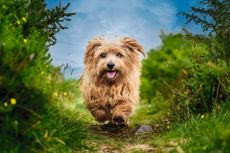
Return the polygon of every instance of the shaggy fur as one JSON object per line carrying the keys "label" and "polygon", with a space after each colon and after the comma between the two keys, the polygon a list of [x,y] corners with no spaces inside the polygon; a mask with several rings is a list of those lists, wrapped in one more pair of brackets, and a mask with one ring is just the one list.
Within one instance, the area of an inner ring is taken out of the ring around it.
{"label": "shaggy fur", "polygon": [[100,37],[90,41],[87,47],[84,60],[85,67],[83,75],[81,78],[81,92],[84,98],[85,104],[97,121],[102,122],[109,121],[120,125],[125,124],[126,125],[128,121],[128,117],[134,113],[135,107],[139,101],[139,82],[141,63],[139,57],[140,53],[145,54],[142,46],[138,44],[136,40],[126,37],[122,39],[114,41],[105,40],[105,39]]}

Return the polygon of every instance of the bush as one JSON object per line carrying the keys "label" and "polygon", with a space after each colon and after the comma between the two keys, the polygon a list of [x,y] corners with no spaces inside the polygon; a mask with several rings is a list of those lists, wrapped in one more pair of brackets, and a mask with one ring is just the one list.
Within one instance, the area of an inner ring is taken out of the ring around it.
{"label": "bush", "polygon": [[194,46],[192,51],[194,55],[192,57],[193,61],[192,62],[191,69],[184,79],[182,81],[183,83],[181,87],[174,90],[172,105],[171,105],[174,118],[176,118],[180,120],[187,119],[193,114],[210,112],[220,103],[229,101],[229,74],[230,70],[225,61],[221,59],[218,60],[218,62],[214,62],[210,59],[213,57],[209,54],[207,46],[203,44],[197,42],[196,46]]}
{"label": "bush", "polygon": [[[195,35],[190,34],[192,33],[187,33],[187,39],[194,41],[195,44],[192,50],[193,54],[192,58],[192,63],[191,72],[187,76],[187,77],[184,81],[183,86],[174,92],[174,102],[173,109],[177,110],[177,112],[182,112],[182,116],[186,118],[190,117],[190,113],[200,113],[209,112],[213,110],[215,106],[222,102],[229,102],[230,96],[230,84],[229,77],[230,79],[229,57],[230,43],[229,34],[230,36],[229,24],[230,16],[225,12],[229,12],[229,2],[224,0],[223,1],[217,0],[201,0],[202,7],[192,7],[191,13],[182,13],[186,18],[188,23],[193,22],[201,26],[205,34]],[[187,110],[185,114],[183,110]]]}
{"label": "bush", "polygon": [[147,59],[143,60],[143,65],[141,81],[141,97],[150,103],[154,96],[155,97],[157,92],[159,92],[163,95],[164,99],[169,99],[172,93],[172,89],[179,87],[181,83],[181,79],[182,79],[189,69],[188,69],[191,62],[190,59],[192,43],[186,39],[184,35],[180,34],[173,34],[165,35],[163,32],[160,36],[162,40],[162,45],[157,49],[153,49],[148,52]]}
{"label": "bush", "polygon": [[[192,21],[201,26],[205,34],[194,35],[185,30],[186,34],[167,35],[169,36],[161,35],[162,43],[161,47],[155,50],[151,50],[148,54],[148,58],[144,60],[143,67],[142,84],[141,88],[142,94],[142,98],[148,102],[157,103],[153,101],[156,97],[163,96],[165,100],[169,102],[170,107],[169,118],[179,121],[189,119],[193,114],[211,112],[218,104],[225,102],[229,102],[230,96],[230,81],[229,52],[230,48],[229,35],[229,15],[225,12],[228,12],[229,8],[228,2],[224,0],[223,1],[217,0],[201,0],[201,7],[192,7],[191,13],[180,13],[186,17],[188,23]],[[158,91],[162,94],[155,95]]]}
{"label": "bush", "polygon": [[[68,19],[74,13],[65,13],[66,9],[68,8],[69,4],[64,7],[59,6],[51,10],[47,9],[43,0],[24,0],[12,1],[0,0],[0,126],[0,136],[1,134],[0,144],[1,152],[29,152],[32,148],[31,144],[37,143],[38,138],[36,133],[41,133],[43,125],[47,122],[43,118],[48,111],[49,106],[53,100],[53,90],[61,86],[63,78],[58,68],[54,68],[51,64],[51,58],[48,52],[49,46],[55,43],[55,34],[60,30],[66,28],[62,26],[61,22]],[[54,124],[58,119],[50,123]]]}

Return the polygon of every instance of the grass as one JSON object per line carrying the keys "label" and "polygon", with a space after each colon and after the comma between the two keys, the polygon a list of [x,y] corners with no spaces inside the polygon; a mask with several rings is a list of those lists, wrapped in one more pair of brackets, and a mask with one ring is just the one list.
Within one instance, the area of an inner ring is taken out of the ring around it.
{"label": "grass", "polygon": [[166,115],[168,113],[169,107],[169,100],[164,100],[161,94],[159,93],[157,93],[156,97],[154,97],[151,101],[151,103],[149,103],[145,101],[141,101],[139,106],[137,109],[135,115],[130,118],[131,124],[136,125],[151,124],[155,124],[160,123],[158,122],[162,120],[162,116]]}
{"label": "grass", "polygon": [[188,121],[184,123],[176,124],[168,131],[159,135],[158,137],[153,138],[152,143],[154,146],[163,152],[168,149],[171,152],[188,152],[195,153],[199,152],[216,153],[220,152],[221,153],[226,153],[230,151],[230,114],[228,106],[222,106],[221,110],[212,112],[213,113],[194,116]]}
{"label": "grass", "polygon": [[[163,103],[160,105],[156,102],[151,104],[141,103],[137,112],[131,119],[129,128],[115,131],[110,131],[96,122],[89,112],[85,109],[82,98],[79,95],[78,82],[73,80],[67,82],[65,87],[59,93],[67,92],[68,93],[62,101],[58,101],[55,103],[59,116],[48,117],[47,122],[51,118],[55,119],[52,125],[52,121],[47,129],[42,132],[44,138],[50,134],[51,139],[50,142],[54,141],[58,141],[59,145],[52,146],[52,143],[42,144],[46,148],[46,152],[72,152],[74,151],[79,152],[97,152],[103,150],[109,152],[115,151],[120,152],[131,152],[135,153],[152,151],[161,152],[189,152],[193,153],[200,152],[230,152],[230,130],[230,115],[228,106],[218,106],[212,113],[208,114],[194,115],[189,121],[182,123],[174,123],[170,124],[170,128],[162,127],[162,129],[151,133],[136,135],[133,133],[138,125],[152,125],[161,120],[163,114],[167,114],[167,102]],[[55,131],[53,131],[52,127],[55,127]],[[57,119],[60,120],[58,125]]]}
{"label": "grass", "polygon": [[[170,128],[164,127],[169,124],[162,124],[159,129],[147,134],[134,134],[136,128],[140,125],[156,125],[160,123],[164,115],[167,114],[168,106],[168,102],[160,98],[154,99],[152,103],[142,102],[135,115],[130,120],[130,126],[124,129],[112,130],[107,128],[96,122],[90,113],[85,107],[79,91],[79,82],[75,80],[66,80],[62,86],[58,87],[53,91],[54,97],[51,103],[48,104],[46,113],[42,114],[40,122],[34,125],[35,128],[30,132],[36,139],[35,143],[31,146],[29,151],[25,150],[22,152],[51,152],[49,153],[58,152],[66,153],[73,152],[98,152],[102,151],[107,152],[124,152],[131,153],[158,152],[162,153],[166,152],[193,153],[201,152],[214,153],[226,153],[230,151],[230,114],[228,105],[220,106],[216,107],[212,113],[206,114],[195,115],[188,121],[181,123],[170,123]],[[17,145],[8,151],[13,153],[20,152]]]}

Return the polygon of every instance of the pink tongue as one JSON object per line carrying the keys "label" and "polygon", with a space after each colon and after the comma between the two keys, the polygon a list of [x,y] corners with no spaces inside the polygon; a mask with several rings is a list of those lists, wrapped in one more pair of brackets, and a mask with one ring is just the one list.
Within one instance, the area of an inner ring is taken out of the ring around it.
{"label": "pink tongue", "polygon": [[107,72],[107,77],[111,79],[115,77],[116,73],[115,71],[110,71],[112,72]]}

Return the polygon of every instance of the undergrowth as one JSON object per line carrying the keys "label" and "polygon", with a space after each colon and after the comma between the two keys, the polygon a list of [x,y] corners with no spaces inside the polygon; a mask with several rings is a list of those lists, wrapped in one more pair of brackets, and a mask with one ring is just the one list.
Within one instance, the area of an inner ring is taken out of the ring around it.
{"label": "undergrowth", "polygon": [[182,152],[195,153],[199,152],[208,153],[213,153],[220,152],[225,153],[229,152],[230,148],[230,123],[229,125],[230,120],[229,105],[230,104],[215,108],[212,112],[200,115],[193,115],[187,122],[183,123],[173,124],[169,131],[161,134],[157,137],[153,137],[152,143],[158,150],[160,152]]}

